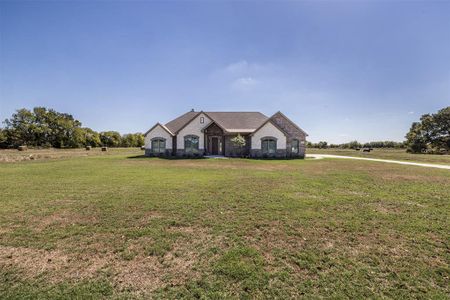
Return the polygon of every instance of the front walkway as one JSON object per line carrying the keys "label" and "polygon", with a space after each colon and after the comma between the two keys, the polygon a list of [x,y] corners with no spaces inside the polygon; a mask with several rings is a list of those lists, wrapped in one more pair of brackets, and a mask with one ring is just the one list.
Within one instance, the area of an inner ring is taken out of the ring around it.
{"label": "front walkway", "polygon": [[220,159],[227,159],[229,158],[222,155],[206,155],[203,157],[207,158]]}
{"label": "front walkway", "polygon": [[320,154],[306,154],[306,158],[316,158],[314,159],[333,158],[348,159],[361,160],[372,161],[390,163],[415,166],[426,167],[445,169],[449,169],[450,171],[450,165],[437,164],[421,163],[402,161],[394,160],[380,159],[370,158],[366,158],[347,156],[338,155]]}

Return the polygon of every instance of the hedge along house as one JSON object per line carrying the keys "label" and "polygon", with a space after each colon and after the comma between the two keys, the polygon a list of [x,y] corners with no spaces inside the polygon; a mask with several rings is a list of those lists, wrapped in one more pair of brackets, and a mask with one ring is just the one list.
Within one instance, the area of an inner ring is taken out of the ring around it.
{"label": "hedge along house", "polygon": [[[196,112],[192,110],[165,124],[157,123],[145,133],[145,156],[154,156],[200,157],[205,155],[235,157],[242,156],[258,158],[303,158],[305,154],[305,141],[307,133],[279,111],[269,118],[260,112]],[[245,139],[245,146],[238,146],[231,140],[239,134]]]}

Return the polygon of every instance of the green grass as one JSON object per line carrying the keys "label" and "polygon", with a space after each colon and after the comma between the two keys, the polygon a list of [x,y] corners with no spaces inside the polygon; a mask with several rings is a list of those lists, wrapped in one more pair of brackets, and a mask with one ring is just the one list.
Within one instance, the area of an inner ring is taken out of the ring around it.
{"label": "green grass", "polygon": [[381,149],[375,148],[370,152],[366,152],[358,151],[351,149],[323,149],[311,148],[307,149],[307,153],[339,155],[361,157],[398,160],[418,162],[427,163],[446,164],[450,165],[450,155],[430,154],[415,154],[409,153],[404,149]]}
{"label": "green grass", "polygon": [[60,159],[47,159],[0,164],[0,299],[115,298],[283,298],[447,298],[450,292],[449,285],[450,171],[363,161],[350,161],[337,159],[272,161],[256,160],[169,160],[134,157],[142,153],[138,150],[113,150],[106,154]]}

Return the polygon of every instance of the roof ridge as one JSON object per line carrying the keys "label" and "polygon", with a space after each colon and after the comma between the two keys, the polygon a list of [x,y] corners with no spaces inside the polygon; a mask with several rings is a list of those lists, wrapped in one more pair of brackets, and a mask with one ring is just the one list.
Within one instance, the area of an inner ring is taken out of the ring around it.
{"label": "roof ridge", "polygon": [[203,112],[210,113],[257,113],[264,114],[258,111],[205,111]]}

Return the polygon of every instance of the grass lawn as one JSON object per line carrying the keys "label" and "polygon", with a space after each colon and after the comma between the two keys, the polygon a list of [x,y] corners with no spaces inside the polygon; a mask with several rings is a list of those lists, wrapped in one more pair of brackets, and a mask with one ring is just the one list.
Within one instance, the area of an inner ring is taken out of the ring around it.
{"label": "grass lawn", "polygon": [[405,149],[374,149],[370,152],[366,152],[358,151],[351,149],[324,149],[310,148],[306,150],[307,153],[322,154],[327,154],[349,156],[362,157],[382,159],[388,159],[406,161],[411,161],[416,162],[427,163],[446,164],[450,165],[450,155],[428,154],[415,154],[407,153]]}
{"label": "grass lawn", "polygon": [[449,245],[450,211],[450,171],[373,162],[332,159],[273,161],[230,159],[169,160],[139,157],[141,150],[115,150],[86,156],[82,152],[74,158],[38,159],[0,164],[0,299],[67,298],[300,298],[447,298],[450,293]]}

